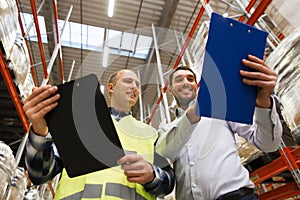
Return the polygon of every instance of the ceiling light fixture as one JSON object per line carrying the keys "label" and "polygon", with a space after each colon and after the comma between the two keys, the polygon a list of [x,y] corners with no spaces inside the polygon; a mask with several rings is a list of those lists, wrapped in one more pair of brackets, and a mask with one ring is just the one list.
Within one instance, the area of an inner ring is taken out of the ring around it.
{"label": "ceiling light fixture", "polygon": [[114,8],[115,0],[109,0],[108,15],[108,17],[112,18],[110,17],[112,17],[114,12]]}

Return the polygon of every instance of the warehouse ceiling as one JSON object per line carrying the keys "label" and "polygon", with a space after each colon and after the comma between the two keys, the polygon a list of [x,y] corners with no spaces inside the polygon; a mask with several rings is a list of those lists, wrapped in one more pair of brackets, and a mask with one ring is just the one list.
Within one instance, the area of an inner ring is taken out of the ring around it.
{"label": "warehouse ceiling", "polygon": [[[196,0],[115,0],[115,5],[114,14],[112,18],[107,17],[108,0],[86,0],[84,1],[74,0],[57,1],[58,18],[63,20],[67,17],[70,7],[73,6],[72,12],[69,21],[92,26],[118,31],[125,33],[132,33],[145,36],[154,37],[151,28],[152,24],[156,27],[163,74],[172,68],[177,58],[180,51],[176,42],[174,31],[177,33],[181,48],[196,19],[202,6],[201,2]],[[69,75],[74,60],[75,66],[72,75],[72,79],[90,73],[97,73],[101,83],[105,85],[109,75],[118,70],[123,69],[132,69],[139,71],[143,89],[142,95],[143,103],[146,108],[151,107],[158,97],[156,84],[157,80],[157,61],[153,43],[151,44],[149,52],[144,58],[137,58],[127,55],[110,54],[107,68],[103,66],[101,61],[104,41],[99,35],[99,40],[103,43],[98,47],[99,51],[93,51],[85,49],[83,44],[77,48],[63,46],[62,51],[62,56],[65,80]],[[46,60],[49,61],[56,43],[53,17],[54,11],[52,1],[45,1],[40,11],[39,15],[45,17],[45,22],[47,31],[48,43],[44,45]],[[243,13],[233,1],[229,1],[211,0],[210,5],[213,10],[221,14],[226,13],[230,16],[240,17]],[[39,52],[41,51],[36,42],[31,42],[31,47],[34,63],[41,63],[36,65],[36,69],[39,83],[43,79],[43,71]],[[59,63],[55,61],[51,77],[51,84],[57,84],[61,82],[61,76],[59,68]],[[29,1],[20,1],[20,5],[22,13],[32,13],[31,5]],[[208,20],[208,13],[204,12],[200,22],[196,28],[191,45],[199,28],[204,21]],[[41,4],[42,1],[36,1],[37,10]],[[79,26],[79,30],[74,30],[79,34],[83,34]],[[136,106],[136,113],[139,113],[138,106]],[[69,34],[67,31],[62,34]],[[106,35],[110,32],[106,30]],[[128,39],[128,44],[132,41]],[[181,32],[184,37],[181,37]]]}
{"label": "warehouse ceiling", "polygon": [[[107,16],[108,0],[57,0],[57,6],[50,0],[30,0],[18,0],[19,6],[26,34],[30,27],[28,23],[24,23],[24,15],[34,13],[33,8],[44,18],[45,26],[43,36],[46,40],[42,47],[37,44],[37,32],[32,30],[26,36],[32,61],[37,76],[38,86],[43,82],[44,74],[41,54],[44,53],[47,67],[48,66],[57,43],[57,36],[55,26],[55,14],[57,10],[59,20],[65,20],[70,12],[70,17],[66,25],[69,29],[63,33],[63,38],[72,34],[79,35],[78,41],[73,41],[66,45],[62,44],[61,55],[63,69],[61,74],[59,58],[55,60],[50,77],[50,84],[60,84],[63,80],[74,79],[90,73],[96,73],[102,85],[106,85],[109,75],[121,69],[132,69],[138,73],[142,84],[142,104],[144,121],[150,114],[152,109],[160,94],[160,89],[164,85],[158,75],[158,58],[154,48],[152,25],[155,27],[162,72],[165,75],[172,69],[184,43],[190,34],[190,43],[181,63],[189,63],[193,65],[197,59],[193,56],[194,52],[193,46],[199,47],[203,42],[196,37],[198,32],[209,20],[208,9],[235,19],[238,19],[245,14],[240,5],[246,7],[250,2],[246,0],[210,0],[198,24],[195,28],[193,35],[191,32],[204,1],[194,0],[115,0],[114,16],[110,18]],[[1,139],[10,138],[9,142],[12,146],[15,153],[24,133],[20,122],[17,128],[2,130]],[[123,36],[129,33],[135,34],[136,42],[140,38],[150,38],[152,42],[144,45],[144,55],[140,57],[132,55],[137,51],[138,44],[129,50],[123,49],[121,42],[133,43],[133,39]],[[103,28],[105,34],[98,38],[100,44],[93,50],[87,45],[90,32],[82,29],[87,26]],[[120,38],[119,48],[109,48],[107,67],[103,63],[103,48],[116,40]],[[277,36],[283,31],[278,29],[272,20],[264,13],[262,17],[270,26]],[[134,115],[139,119],[141,115],[139,105],[136,105],[133,110]],[[122,36],[108,37],[114,31],[119,31]],[[250,1],[255,3],[252,12],[263,1]],[[71,30],[70,23],[77,23],[80,25]],[[281,19],[281,24],[288,28],[288,23]],[[62,22],[57,29],[61,34],[63,27]],[[172,98],[168,95],[168,105],[172,103]],[[274,11],[271,3],[267,9]],[[17,118],[12,113],[11,120]],[[103,91],[107,99],[107,92]],[[165,76],[163,81],[167,80]],[[31,29],[35,29],[35,25]]]}

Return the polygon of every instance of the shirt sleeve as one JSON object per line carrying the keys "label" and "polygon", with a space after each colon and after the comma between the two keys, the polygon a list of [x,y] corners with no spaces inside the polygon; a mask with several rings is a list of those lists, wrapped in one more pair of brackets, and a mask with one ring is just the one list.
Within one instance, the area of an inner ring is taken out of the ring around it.
{"label": "shirt sleeve", "polygon": [[57,153],[55,153],[55,147],[53,143],[52,139],[49,134],[45,137],[39,136],[34,133],[32,129],[30,129],[29,135],[28,139],[26,143],[25,154],[25,162],[28,173],[31,180],[33,184],[38,185],[52,180],[57,174],[61,172],[63,168],[62,163]]}
{"label": "shirt sleeve", "polygon": [[279,149],[280,139],[282,135],[282,127],[279,116],[277,112],[274,97],[271,97],[272,103],[272,109],[267,109],[255,107],[254,116],[254,122],[252,125],[240,124],[241,123],[227,122],[232,130],[232,131],[243,137],[250,143],[254,145],[262,151],[267,152],[273,152]]}
{"label": "shirt sleeve", "polygon": [[170,194],[173,190],[175,183],[175,178],[174,169],[172,168],[167,160],[159,155],[160,154],[155,153],[154,158],[154,164],[151,164],[152,167],[154,172],[155,177],[153,181],[149,183],[147,183],[143,185],[146,191],[153,195],[157,197],[163,197],[166,195]]}
{"label": "shirt sleeve", "polygon": [[177,157],[182,149],[189,140],[191,136],[193,131],[197,125],[198,123],[191,124],[186,115],[186,113],[184,113],[181,117],[176,119],[172,122],[168,124],[161,124],[158,131],[158,136],[159,134],[158,140],[156,144],[156,150],[161,156],[166,157],[173,161],[176,160]]}

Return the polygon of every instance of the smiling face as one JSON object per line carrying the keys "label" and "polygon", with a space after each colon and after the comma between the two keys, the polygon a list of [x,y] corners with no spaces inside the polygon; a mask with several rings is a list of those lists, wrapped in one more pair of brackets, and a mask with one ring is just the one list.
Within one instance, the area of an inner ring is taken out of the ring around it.
{"label": "smiling face", "polygon": [[127,112],[131,110],[131,107],[135,105],[138,99],[139,95],[139,81],[136,75],[133,71],[129,70],[122,70],[117,73],[115,80],[108,84],[108,91],[110,92],[111,102],[111,106],[115,108],[120,111],[124,111]]}
{"label": "smiling face", "polygon": [[172,93],[176,100],[178,105],[180,105],[181,108],[186,109],[191,101],[195,99],[196,96],[197,86],[196,80],[194,75],[191,71],[187,70],[179,70],[175,72],[174,73],[171,82],[171,87],[170,85],[169,91]]}

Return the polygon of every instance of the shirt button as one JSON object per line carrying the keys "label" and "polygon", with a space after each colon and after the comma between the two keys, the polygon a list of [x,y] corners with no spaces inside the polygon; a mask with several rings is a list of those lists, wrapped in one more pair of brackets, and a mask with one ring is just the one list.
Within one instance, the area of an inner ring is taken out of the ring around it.
{"label": "shirt button", "polygon": [[196,184],[192,184],[192,187],[195,188],[196,188]]}
{"label": "shirt button", "polygon": [[184,131],[187,133],[190,131],[187,129]]}
{"label": "shirt button", "polygon": [[193,166],[196,164],[193,162],[191,162],[190,165]]}

